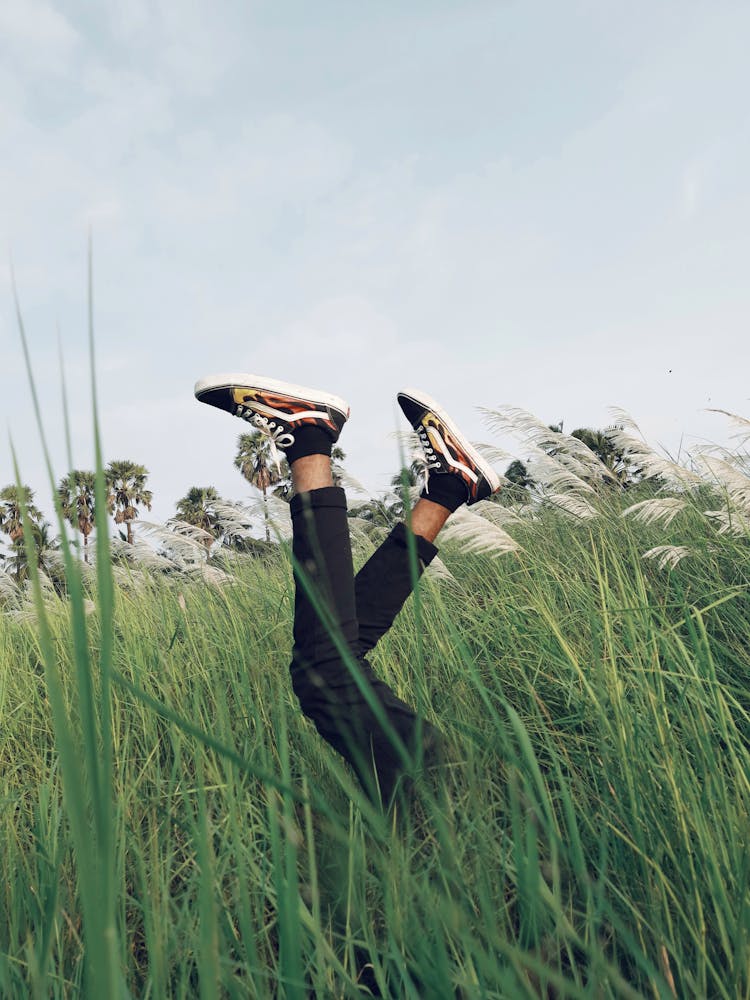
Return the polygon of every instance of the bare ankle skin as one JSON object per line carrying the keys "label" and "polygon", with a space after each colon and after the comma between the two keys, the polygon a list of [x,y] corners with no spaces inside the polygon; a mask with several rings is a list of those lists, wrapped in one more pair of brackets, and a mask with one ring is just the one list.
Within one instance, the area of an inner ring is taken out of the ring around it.
{"label": "bare ankle skin", "polygon": [[312,490],[333,486],[330,457],[324,455],[310,455],[298,459],[291,464],[291,469],[294,492],[299,493],[308,492]]}
{"label": "bare ankle skin", "polygon": [[413,509],[411,515],[410,526],[413,533],[422,537],[430,542],[434,542],[451,513],[447,508],[427,499],[420,498]]}

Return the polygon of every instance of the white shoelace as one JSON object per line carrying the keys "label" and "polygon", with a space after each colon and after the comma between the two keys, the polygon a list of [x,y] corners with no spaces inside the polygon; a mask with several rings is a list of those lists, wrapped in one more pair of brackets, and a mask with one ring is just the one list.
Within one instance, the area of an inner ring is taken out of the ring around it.
{"label": "white shoelace", "polygon": [[295,440],[294,435],[288,431],[280,424],[248,408],[237,406],[236,415],[255,425],[263,435],[269,439],[271,456],[276,465],[279,476],[281,476],[281,456],[278,448],[285,449],[291,446]]}
{"label": "white shoelace", "polygon": [[420,425],[417,430],[426,458],[425,467],[425,483],[424,485],[425,493],[429,493],[429,483],[430,469],[439,469],[441,466],[441,462],[433,447],[428,434],[424,427]]}

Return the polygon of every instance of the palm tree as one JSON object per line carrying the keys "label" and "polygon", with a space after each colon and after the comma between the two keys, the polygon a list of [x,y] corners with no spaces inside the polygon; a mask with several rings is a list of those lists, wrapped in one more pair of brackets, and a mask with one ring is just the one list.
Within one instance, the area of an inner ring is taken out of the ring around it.
{"label": "palm tree", "polygon": [[390,506],[389,511],[396,519],[403,518],[405,513],[404,494],[404,487],[406,487],[406,498],[408,502],[410,489],[424,483],[425,479],[425,463],[419,459],[415,459],[407,466],[402,467],[401,471],[393,476],[389,482],[397,498]]}
{"label": "palm tree", "polygon": [[242,433],[238,439],[237,446],[237,453],[234,460],[235,466],[249,483],[263,493],[266,536],[266,541],[270,542],[268,507],[268,499],[267,492],[269,488],[282,481],[282,476],[280,471],[272,457],[269,439],[259,433]]}
{"label": "palm tree", "polygon": [[333,482],[335,486],[340,486],[342,482],[345,471],[342,464],[346,457],[345,453],[339,445],[334,445],[332,449],[331,458],[331,470]]}
{"label": "palm tree", "polygon": [[138,517],[138,506],[144,506],[151,511],[152,491],[145,489],[148,473],[144,466],[125,460],[111,461],[104,473],[109,491],[108,508],[114,515],[115,524],[126,524],[128,544],[133,542],[132,521]]}
{"label": "palm tree", "polygon": [[579,428],[572,431],[571,436],[579,440],[589,448],[614,476],[615,480],[602,477],[605,483],[612,485],[614,481],[624,488],[631,486],[640,480],[640,471],[623,451],[616,447],[607,432],[614,430],[622,430],[622,426],[616,425],[605,430],[586,428]]}
{"label": "palm tree", "polygon": [[90,471],[74,470],[60,481],[58,488],[58,494],[64,518],[73,526],[78,528],[83,537],[84,549],[84,561],[88,563],[88,538],[95,526],[95,473]]}
{"label": "palm tree", "polygon": [[31,525],[32,535],[39,554],[41,542],[49,547],[49,527],[41,512],[33,503],[34,493],[28,486],[23,486],[19,489],[16,485],[8,485],[0,491],[0,530],[9,536],[11,544],[11,554],[2,557],[13,563],[17,583],[20,584],[27,571],[27,559],[24,538],[22,511],[24,507]]}
{"label": "palm tree", "polygon": [[184,497],[176,502],[176,513],[181,520],[189,524],[197,526],[212,536],[212,540],[206,540],[206,548],[210,549],[213,539],[219,536],[220,524],[219,518],[214,508],[214,504],[221,500],[215,488],[209,486],[201,488],[193,486],[188,491]]}
{"label": "palm tree", "polygon": [[519,460],[514,460],[508,465],[504,475],[507,483],[500,492],[494,495],[492,499],[502,505],[523,504],[528,503],[531,498],[531,492],[536,484],[525,463]]}

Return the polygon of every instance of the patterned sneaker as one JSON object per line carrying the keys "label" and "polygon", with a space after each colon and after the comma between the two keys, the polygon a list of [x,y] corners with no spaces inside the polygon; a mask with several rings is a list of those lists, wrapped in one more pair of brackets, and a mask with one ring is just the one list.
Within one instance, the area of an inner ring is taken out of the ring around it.
{"label": "patterned sneaker", "polygon": [[341,398],[321,391],[251,374],[231,373],[205,377],[197,382],[194,389],[197,400],[222,409],[251,423],[271,438],[274,448],[287,449],[294,443],[294,430],[304,426],[317,426],[326,430],[335,443],[349,415],[349,405]]}
{"label": "patterned sneaker", "polygon": [[425,487],[429,494],[429,473],[458,475],[467,487],[468,495],[467,505],[471,505],[490,496],[500,489],[500,480],[488,462],[482,458],[435,400],[420,390],[406,389],[397,394],[399,405],[419,437],[425,454],[428,478]]}

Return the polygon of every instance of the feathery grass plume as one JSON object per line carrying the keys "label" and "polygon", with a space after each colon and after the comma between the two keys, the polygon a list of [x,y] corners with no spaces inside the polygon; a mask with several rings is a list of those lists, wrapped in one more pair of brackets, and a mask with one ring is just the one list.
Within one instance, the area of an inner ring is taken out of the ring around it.
{"label": "feathery grass plume", "polygon": [[495,556],[499,556],[511,552],[520,551],[521,547],[513,538],[497,525],[463,507],[453,513],[441,532],[441,540],[447,542],[459,542],[465,552],[480,552]]}
{"label": "feathery grass plume", "polygon": [[[152,522],[139,522],[141,533],[160,545],[168,558],[178,565],[183,570],[206,561],[208,556],[205,544],[206,537],[214,538],[198,526],[174,520],[163,524]],[[141,554],[143,565],[151,560],[144,549]],[[150,548],[147,543],[146,548]]]}
{"label": "feathery grass plume", "polygon": [[605,433],[612,443],[632,461],[646,478],[658,477],[670,488],[682,490],[704,484],[701,476],[657,452],[645,442],[638,426],[627,412],[612,406],[610,410],[618,426],[606,429]]}
{"label": "feathery grass plume", "polygon": [[563,489],[573,493],[582,493],[592,495],[595,491],[592,485],[580,478],[578,474],[565,465],[560,456],[552,456],[533,444],[529,444],[529,456],[526,464],[530,475],[538,485],[557,491]]}
{"label": "feathery grass plume", "polygon": [[222,586],[235,583],[237,582],[235,577],[216,566],[211,566],[206,563],[200,563],[187,570],[188,576],[192,576],[202,580],[212,586]]}
{"label": "feathery grass plume", "polygon": [[740,457],[736,457],[732,462],[702,452],[699,457],[699,462],[705,469],[713,481],[710,485],[718,485],[721,491],[726,495],[731,506],[738,509],[744,514],[750,514],[750,477],[736,466],[743,461]]}
{"label": "feathery grass plume", "polygon": [[19,601],[21,598],[21,592],[12,577],[4,571],[0,570],[0,598],[3,602],[12,603]]}
{"label": "feathery grass plume", "polygon": [[339,468],[337,472],[337,477],[339,481],[341,488],[345,489],[348,493],[353,493],[362,496],[371,496],[370,492],[351,474],[343,468]]}
{"label": "feathery grass plume", "polygon": [[456,579],[442,560],[436,555],[426,569],[425,574],[426,577],[435,581],[443,581],[457,583]]}
{"label": "feathery grass plume", "polygon": [[512,507],[507,507],[495,502],[488,500],[482,500],[473,505],[473,512],[502,528],[506,525],[522,524],[523,522],[520,512],[526,505],[522,505],[522,508]]}
{"label": "feathery grass plume", "polygon": [[635,520],[647,524],[661,523],[666,528],[672,521],[687,505],[686,501],[673,497],[649,499],[633,504],[621,512],[620,517],[633,516]]}
{"label": "feathery grass plume", "polygon": [[[38,585],[42,600],[42,607],[46,615],[53,614],[65,608],[65,603],[56,592],[53,582],[42,570],[38,570]],[[34,593],[34,589],[30,580],[26,580],[21,588],[22,602],[13,615],[17,620],[35,623],[38,619],[38,609]]]}
{"label": "feathery grass plume", "polygon": [[668,566],[673,569],[681,560],[693,554],[689,547],[673,545],[662,545],[651,548],[643,554],[642,558],[647,559],[656,560],[659,569],[663,569]]}
{"label": "feathery grass plume", "polygon": [[726,410],[717,408],[708,408],[706,412],[718,413],[728,417],[731,423],[740,429],[736,431],[731,435],[741,446],[750,440],[750,419]]}
{"label": "feathery grass plume", "polygon": [[[137,590],[142,589],[146,582],[146,578],[142,572],[133,567],[118,565],[114,562],[111,567],[113,580],[117,587],[126,590]],[[126,542],[123,542],[130,549],[134,548]]]}
{"label": "feathery grass plume", "polygon": [[505,450],[494,445],[482,442],[472,442],[474,448],[492,465],[502,465],[513,459],[513,455]]}
{"label": "feathery grass plume", "polygon": [[507,433],[520,438],[524,445],[533,449],[535,454],[541,452],[552,458],[547,452],[554,452],[554,456],[565,469],[579,480],[592,479],[596,481],[603,479],[618,480],[614,474],[584,442],[560,431],[555,431],[529,412],[519,407],[503,406],[496,409],[479,408],[487,424],[500,433]]}
{"label": "feathery grass plume", "polygon": [[194,546],[200,546],[204,551],[207,551],[207,543],[214,543],[216,540],[212,534],[199,526],[190,523],[177,518],[172,518],[167,520],[165,526],[171,532],[180,538],[188,541]]}
{"label": "feathery grass plume", "polygon": [[225,538],[245,540],[257,537],[255,530],[257,526],[257,514],[239,502],[222,499],[213,503],[213,510],[217,519],[218,526]]}
{"label": "feathery grass plume", "polygon": [[733,507],[728,507],[724,509],[704,511],[706,517],[718,523],[718,534],[742,537],[750,536],[750,516]]}
{"label": "feathery grass plume", "polygon": [[265,499],[252,500],[246,506],[246,510],[260,520],[264,518],[264,503],[267,504],[269,526],[278,541],[287,541],[292,539],[292,528],[289,503],[269,493]]}
{"label": "feathery grass plume", "polygon": [[133,542],[129,543],[123,539],[114,536],[110,541],[112,557],[141,570],[153,570],[163,572],[179,572],[185,567],[182,560],[169,558],[162,553],[158,553],[144,538],[136,536]]}
{"label": "feathery grass plume", "polygon": [[588,520],[598,517],[598,512],[587,499],[572,492],[566,493],[555,493],[545,495],[544,502],[553,506],[559,509],[566,514],[580,520]]}

